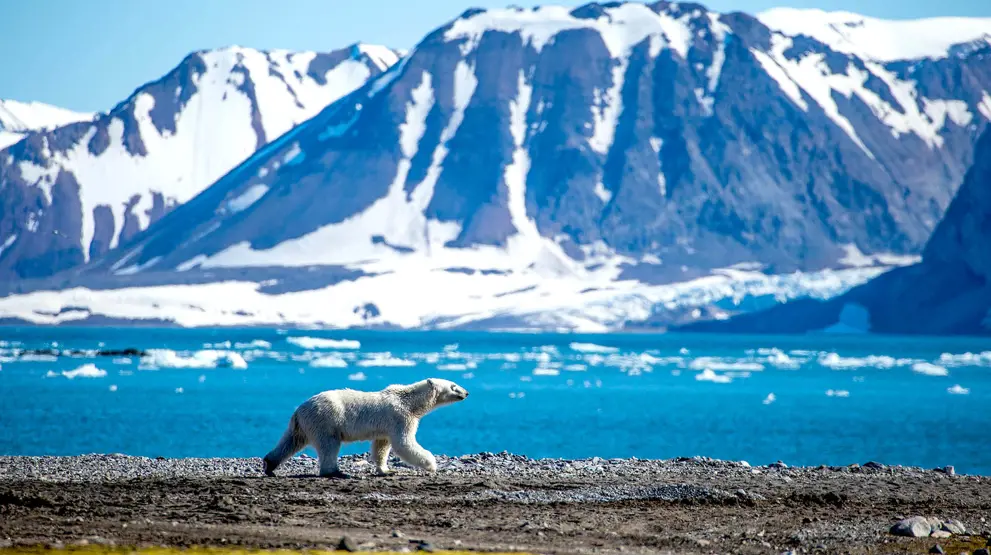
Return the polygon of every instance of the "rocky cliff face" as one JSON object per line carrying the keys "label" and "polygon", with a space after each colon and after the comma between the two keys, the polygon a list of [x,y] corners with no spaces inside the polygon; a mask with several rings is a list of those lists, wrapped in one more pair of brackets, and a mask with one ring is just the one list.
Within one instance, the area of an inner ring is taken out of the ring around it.
{"label": "rocky cliff face", "polygon": [[836,298],[828,300],[805,300],[719,322],[700,323],[687,327],[693,331],[716,331],[781,333],[830,332],[841,333],[948,334],[991,335],[991,192],[991,130],[982,136],[976,147],[974,162],[955,198],[926,246],[921,263],[888,272]]}
{"label": "rocky cliff face", "polygon": [[0,254],[0,279],[47,276],[102,255],[148,227],[177,205],[187,201],[262,146],[388,68],[398,57],[386,48],[357,45],[330,53],[262,52],[238,47],[193,53],[161,80],[145,85],[108,113],[93,119],[46,129],[21,129],[21,139],[0,153]]}

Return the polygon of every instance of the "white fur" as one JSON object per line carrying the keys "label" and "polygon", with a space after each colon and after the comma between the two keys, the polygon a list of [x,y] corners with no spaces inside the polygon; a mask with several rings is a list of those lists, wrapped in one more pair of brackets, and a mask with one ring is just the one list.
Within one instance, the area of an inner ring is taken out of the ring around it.
{"label": "white fur", "polygon": [[421,418],[438,407],[463,400],[469,395],[465,389],[448,380],[431,378],[407,385],[391,385],[380,391],[369,392],[346,389],[326,391],[313,396],[298,407],[292,416],[287,429],[274,449],[264,457],[266,474],[271,475],[278,466],[308,445],[314,446],[318,454],[320,476],[340,475],[337,456],[343,442],[372,441],[370,456],[379,474],[388,474],[388,456],[391,448],[406,463],[431,472],[437,471],[435,457],[416,442],[415,435]]}

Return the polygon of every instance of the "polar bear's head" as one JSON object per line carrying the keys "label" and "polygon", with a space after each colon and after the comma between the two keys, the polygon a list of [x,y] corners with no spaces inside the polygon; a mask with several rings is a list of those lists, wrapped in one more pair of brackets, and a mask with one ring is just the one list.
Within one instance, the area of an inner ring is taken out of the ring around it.
{"label": "polar bear's head", "polygon": [[436,391],[436,396],[435,405],[438,406],[449,404],[465,400],[469,394],[464,388],[451,381],[437,378],[430,378],[426,380],[427,384]]}
{"label": "polar bear's head", "polygon": [[429,378],[407,385],[391,385],[385,388],[385,392],[399,397],[410,412],[418,417],[422,416],[439,407],[465,400],[469,394],[465,389],[451,381],[437,378]]}

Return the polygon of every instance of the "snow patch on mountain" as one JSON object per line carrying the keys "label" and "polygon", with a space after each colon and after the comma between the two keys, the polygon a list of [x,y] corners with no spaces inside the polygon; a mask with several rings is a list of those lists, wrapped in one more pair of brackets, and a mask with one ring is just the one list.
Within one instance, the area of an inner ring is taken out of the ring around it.
{"label": "snow patch on mountain", "polygon": [[[914,133],[931,148],[943,147],[942,131],[950,122],[959,127],[969,126],[974,117],[965,101],[958,99],[931,99],[919,94],[916,82],[902,79],[879,63],[868,61],[863,62],[864,69],[859,69],[851,62],[842,73],[833,72],[823,53],[807,53],[797,58],[790,58],[787,53],[794,45],[793,39],[776,33],[772,37],[770,50],[766,53],[752,47],[751,52],[769,75],[777,81],[781,88],[796,105],[806,112],[810,109],[805,97],[813,99],[832,121],[839,127],[872,159],[876,157],[865,144],[848,118],[842,114],[836,100],[836,94],[849,99],[855,96],[869,107],[874,116],[891,130],[892,135],[896,138],[903,134]],[[886,86],[896,104],[891,103],[866,85],[870,79],[877,79]]]}
{"label": "snow patch on mountain", "polygon": [[770,28],[792,37],[803,35],[816,39],[838,52],[855,55],[861,58],[882,62],[928,58],[938,59],[948,57],[952,46],[977,41],[991,42],[991,18],[940,17],[910,20],[885,20],[842,11],[830,12],[818,9],[803,9],[782,7],[768,10],[757,15],[758,19]]}
{"label": "snow patch on mountain", "polygon": [[404,55],[402,52],[398,53],[384,46],[360,43],[357,47],[360,52],[368,56],[376,65],[380,70],[385,71],[399,61],[399,56]]}
{"label": "snow patch on mountain", "polygon": [[96,114],[76,112],[38,102],[23,102],[0,99],[0,150],[19,142],[28,132],[46,130],[73,123],[93,120]]}
{"label": "snow patch on mountain", "polygon": [[0,99],[0,130],[11,132],[23,132],[50,129],[72,123],[91,120],[95,117],[94,113],[75,112],[58,107],[38,102],[23,102]]}
{"label": "snow patch on mountain", "polygon": [[485,32],[496,31],[510,34],[519,33],[525,42],[539,52],[546,45],[552,42],[558,33],[569,30],[590,29],[597,31],[614,58],[626,57],[632,48],[649,37],[661,45],[669,47],[683,57],[687,56],[693,33],[687,21],[702,13],[691,13],[677,18],[665,11],[655,12],[645,4],[631,2],[603,8],[600,16],[594,19],[576,17],[569,8],[558,6],[543,6],[528,10],[522,9],[499,9],[489,10],[456,20],[444,35],[446,40],[468,39],[469,50],[476,46]]}

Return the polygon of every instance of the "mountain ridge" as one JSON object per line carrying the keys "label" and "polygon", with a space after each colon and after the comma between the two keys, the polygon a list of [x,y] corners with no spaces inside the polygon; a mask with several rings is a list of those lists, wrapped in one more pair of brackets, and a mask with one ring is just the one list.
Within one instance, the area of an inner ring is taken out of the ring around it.
{"label": "mountain ridge", "polygon": [[90,113],[76,112],[41,102],[24,102],[8,99],[0,99],[0,151],[5,148],[23,139],[29,132],[46,130],[76,122],[90,120],[94,118],[96,114]]}
{"label": "mountain ridge", "polygon": [[357,44],[329,53],[252,50],[237,46],[192,52],[166,75],[142,86],[115,107],[90,122],[79,122],[26,136],[0,153],[0,221],[0,237],[13,240],[0,259],[0,277],[43,277],[80,264],[118,245],[203,189],[258,148],[352,90],[397,59],[386,56],[391,50]]}
{"label": "mountain ridge", "polygon": [[[470,10],[430,33],[402,60],[259,150],[213,185],[121,246],[66,274],[65,287],[87,286],[44,298],[45,314],[32,316],[29,296],[3,299],[0,313],[51,322],[52,303],[85,308],[90,316],[108,312],[101,280],[126,289],[128,275],[158,305],[178,303],[188,293],[206,313],[183,321],[254,321],[252,306],[225,309],[201,299],[225,282],[263,308],[265,322],[317,321],[329,325],[569,327],[599,330],[641,325],[662,328],[693,319],[724,318],[787,298],[836,296],[892,267],[914,262],[972,162],[974,144],[991,115],[984,110],[991,84],[991,44],[975,44],[944,57],[883,62],[845,54],[807,35],[777,32],[746,13],[713,13],[694,3],[594,3],[576,8]],[[290,291],[271,292],[286,277],[272,277],[293,267],[302,276]],[[280,312],[269,305],[304,299],[307,305]],[[309,308],[322,304],[328,313],[317,317]],[[144,305],[145,317],[161,313]]]}

